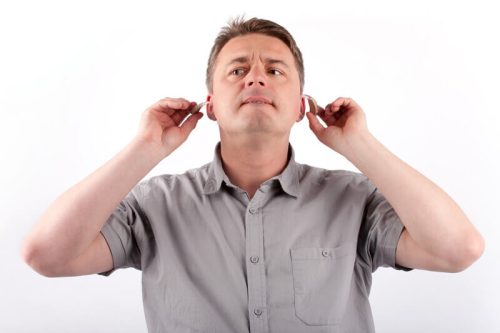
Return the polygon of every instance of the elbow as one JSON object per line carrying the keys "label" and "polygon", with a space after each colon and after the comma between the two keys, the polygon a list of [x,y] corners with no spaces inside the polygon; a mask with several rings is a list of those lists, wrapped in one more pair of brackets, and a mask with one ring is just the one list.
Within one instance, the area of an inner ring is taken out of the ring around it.
{"label": "elbow", "polygon": [[465,270],[471,266],[475,262],[480,258],[484,251],[485,247],[485,242],[482,236],[477,234],[472,237],[469,237],[460,243],[455,249],[460,249],[454,251],[454,256],[452,260],[450,260],[450,272],[461,272]]}
{"label": "elbow", "polygon": [[26,241],[25,241],[21,248],[21,257],[25,263],[29,266],[35,271],[41,275],[47,277],[56,277],[51,268],[51,266],[48,262],[43,256],[41,251],[34,245]]}

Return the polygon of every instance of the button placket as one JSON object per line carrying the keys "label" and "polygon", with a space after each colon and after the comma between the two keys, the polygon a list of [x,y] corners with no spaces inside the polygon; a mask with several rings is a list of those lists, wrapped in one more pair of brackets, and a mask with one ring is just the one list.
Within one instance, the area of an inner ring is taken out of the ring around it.
{"label": "button placket", "polygon": [[265,268],[261,257],[264,252],[262,214],[262,192],[257,191],[254,197],[250,200],[245,218],[246,231],[246,252],[248,255],[248,260],[246,263],[248,290],[248,313],[250,317],[250,332],[268,332],[267,314],[265,312],[267,302],[266,297],[266,285]]}

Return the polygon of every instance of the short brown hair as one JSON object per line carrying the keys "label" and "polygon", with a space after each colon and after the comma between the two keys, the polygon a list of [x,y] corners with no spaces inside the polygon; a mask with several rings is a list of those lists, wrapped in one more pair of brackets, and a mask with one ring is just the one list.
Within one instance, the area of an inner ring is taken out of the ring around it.
{"label": "short brown hair", "polygon": [[299,74],[300,84],[300,91],[303,92],[304,80],[304,67],[302,54],[291,34],[282,26],[274,22],[264,19],[252,18],[246,21],[242,16],[229,21],[228,25],[222,28],[215,40],[209,56],[208,64],[206,72],[206,84],[209,92],[212,92],[213,86],[213,69],[218,55],[227,42],[228,42],[233,38],[253,33],[257,33],[266,35],[277,38],[284,42],[290,50],[295,60],[295,63]]}

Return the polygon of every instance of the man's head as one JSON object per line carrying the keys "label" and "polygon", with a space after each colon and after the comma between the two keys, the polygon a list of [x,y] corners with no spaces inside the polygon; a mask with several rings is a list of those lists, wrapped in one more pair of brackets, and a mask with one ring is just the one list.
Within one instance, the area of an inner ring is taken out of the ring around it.
{"label": "man's head", "polygon": [[213,45],[210,53],[206,73],[206,83],[209,93],[212,93],[213,87],[213,72],[217,58],[222,48],[232,39],[236,37],[257,33],[280,39],[289,49],[295,60],[295,65],[299,75],[300,81],[300,90],[302,94],[304,83],[304,67],[302,54],[291,34],[282,26],[274,22],[268,20],[253,18],[245,21],[241,18],[237,18],[237,19],[230,21],[228,25],[222,28]]}
{"label": "man's head", "polygon": [[271,21],[253,18],[247,21],[236,19],[223,28],[216,40],[211,52],[207,70],[207,85],[209,92],[207,110],[209,118],[218,122],[222,140],[226,137],[245,136],[255,139],[289,135],[290,130],[294,123],[302,119],[304,112],[304,101],[302,97],[304,74],[302,55],[291,35],[282,27]]}

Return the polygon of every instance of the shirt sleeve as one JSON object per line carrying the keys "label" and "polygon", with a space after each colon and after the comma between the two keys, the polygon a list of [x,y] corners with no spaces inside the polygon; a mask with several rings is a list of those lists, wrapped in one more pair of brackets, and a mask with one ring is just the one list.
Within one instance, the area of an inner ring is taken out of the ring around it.
{"label": "shirt sleeve", "polygon": [[120,202],[101,230],[101,233],[105,239],[111,252],[113,261],[113,269],[106,272],[97,273],[99,275],[108,276],[117,269],[131,267],[141,270],[141,261],[140,248],[138,244],[136,229],[140,227],[145,222],[145,218],[137,200],[137,194],[139,191],[139,184]]}
{"label": "shirt sleeve", "polygon": [[358,252],[364,262],[370,266],[373,273],[379,267],[391,267],[399,270],[410,271],[411,269],[396,264],[396,251],[399,240],[404,227],[399,217],[391,205],[377,189],[373,190],[366,203],[362,224],[360,230],[358,246]]}

